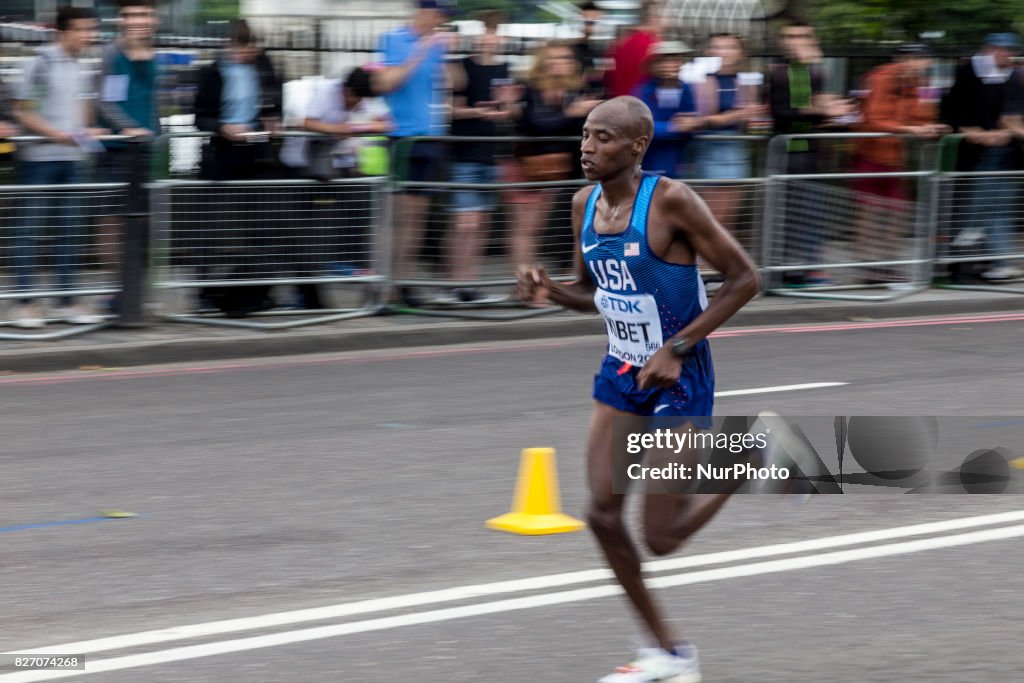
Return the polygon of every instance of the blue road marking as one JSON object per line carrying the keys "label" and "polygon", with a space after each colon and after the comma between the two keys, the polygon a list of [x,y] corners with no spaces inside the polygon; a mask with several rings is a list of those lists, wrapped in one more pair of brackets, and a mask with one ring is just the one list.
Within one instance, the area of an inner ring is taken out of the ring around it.
{"label": "blue road marking", "polygon": [[100,517],[87,518],[70,520],[46,522],[0,527],[0,533],[5,532],[13,532],[34,529],[87,524],[102,522],[120,521],[127,518]]}

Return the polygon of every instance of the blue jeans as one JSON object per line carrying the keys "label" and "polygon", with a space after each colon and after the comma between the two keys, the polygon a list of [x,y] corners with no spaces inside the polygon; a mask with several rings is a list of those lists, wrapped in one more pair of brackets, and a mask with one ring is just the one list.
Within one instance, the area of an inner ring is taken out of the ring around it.
{"label": "blue jeans", "polygon": [[[498,192],[494,190],[489,191],[479,190],[458,190],[453,192],[453,200],[449,209],[452,213],[471,212],[483,212],[496,209]],[[469,183],[494,184],[497,179],[497,169],[495,165],[476,162],[467,162],[453,161],[450,168],[450,180],[455,183]]]}
{"label": "blue jeans", "polygon": [[[1002,177],[996,176],[972,179],[970,206],[968,213],[970,226],[983,231],[986,237],[987,256],[1002,256],[1012,252],[1011,237],[1014,228],[1013,213],[1018,180],[1013,177]],[[991,147],[984,149],[972,171],[979,172],[1006,171],[1013,170],[1013,154],[1010,147]]]}
{"label": "blue jeans", "polygon": [[[72,198],[66,193],[55,192],[52,197],[42,193],[27,198],[22,220],[16,230],[14,252],[14,266],[18,292],[28,292],[34,288],[36,252],[39,240],[45,237],[48,215],[56,215],[56,226],[54,258],[59,290],[73,289],[75,264],[79,236],[75,234],[75,219]],[[25,185],[64,185],[78,183],[78,169],[75,161],[27,161],[20,164],[20,182]],[[70,297],[62,297],[61,305],[70,305]],[[21,303],[29,303],[30,299],[24,298]]]}

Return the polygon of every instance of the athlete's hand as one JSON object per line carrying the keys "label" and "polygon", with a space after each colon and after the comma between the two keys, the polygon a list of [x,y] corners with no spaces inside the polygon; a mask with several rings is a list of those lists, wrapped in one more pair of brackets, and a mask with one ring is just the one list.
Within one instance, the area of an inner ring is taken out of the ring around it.
{"label": "athlete's hand", "polygon": [[543,266],[536,265],[532,266],[521,265],[517,269],[517,285],[520,298],[528,304],[544,304],[549,302],[549,297],[553,283]]}
{"label": "athlete's hand", "polygon": [[637,383],[641,390],[656,388],[668,388],[678,383],[682,369],[683,359],[673,353],[670,347],[662,347],[651,357],[638,374]]}

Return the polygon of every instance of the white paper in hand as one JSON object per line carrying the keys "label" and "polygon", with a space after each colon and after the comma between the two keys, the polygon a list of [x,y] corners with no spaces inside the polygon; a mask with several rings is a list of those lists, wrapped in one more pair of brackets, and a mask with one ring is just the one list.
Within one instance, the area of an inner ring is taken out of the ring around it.
{"label": "white paper in hand", "polygon": [[129,77],[126,75],[108,75],[103,80],[101,94],[101,100],[104,102],[123,102],[127,100],[129,84]]}

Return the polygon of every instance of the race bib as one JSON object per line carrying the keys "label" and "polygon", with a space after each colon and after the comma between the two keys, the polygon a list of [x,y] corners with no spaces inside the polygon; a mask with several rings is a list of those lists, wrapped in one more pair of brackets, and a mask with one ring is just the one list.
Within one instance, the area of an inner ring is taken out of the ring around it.
{"label": "race bib", "polygon": [[663,344],[662,330],[656,302],[653,296],[648,294],[634,295],[613,294],[601,289],[597,289],[594,296],[595,304],[605,320],[608,338],[608,354],[635,367],[641,367]]}

